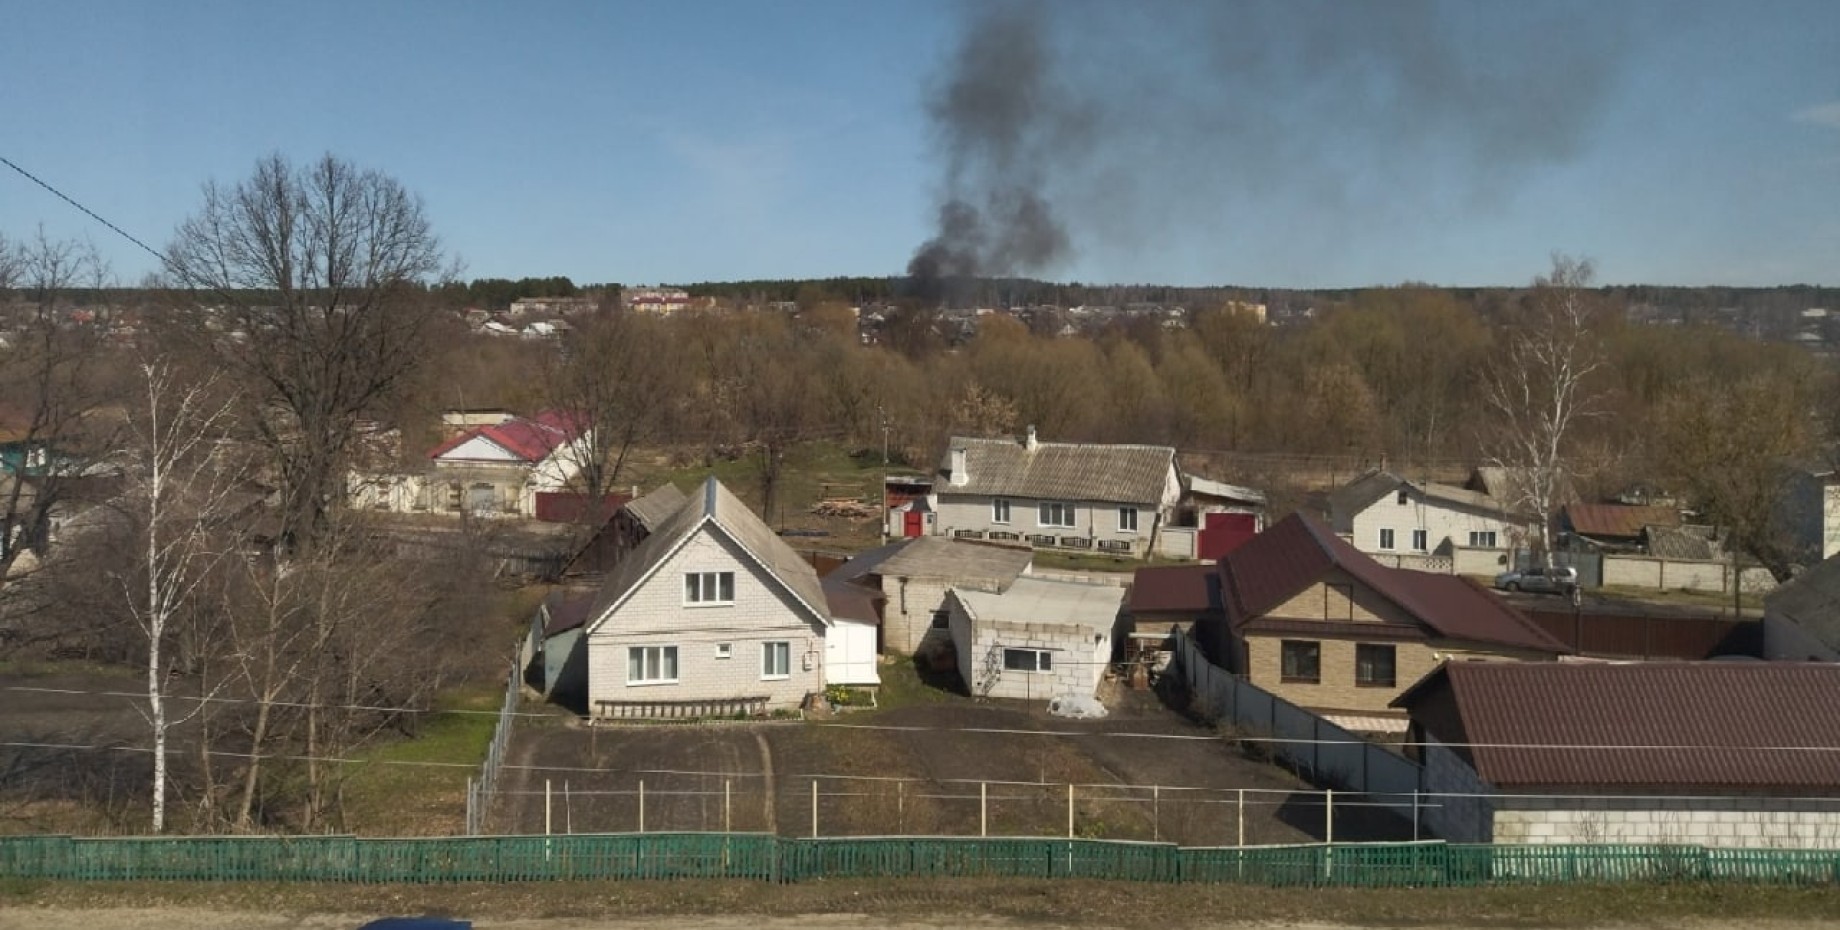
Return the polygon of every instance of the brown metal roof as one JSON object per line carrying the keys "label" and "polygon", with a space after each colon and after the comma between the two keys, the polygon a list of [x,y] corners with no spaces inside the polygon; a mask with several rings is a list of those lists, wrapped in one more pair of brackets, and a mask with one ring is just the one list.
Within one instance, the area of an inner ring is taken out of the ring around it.
{"label": "brown metal roof", "polygon": [[1479,775],[1497,787],[1712,788],[1759,790],[1840,790],[1840,713],[1840,664],[1719,662],[1606,664],[1450,662],[1393,702],[1409,710],[1436,697],[1447,683]]}
{"label": "brown metal roof", "polygon": [[1215,565],[1198,564],[1194,565],[1140,567],[1136,570],[1128,597],[1128,609],[1132,614],[1165,612],[1175,612],[1195,614],[1217,613],[1222,610],[1220,575]]}
{"label": "brown metal roof", "polygon": [[1575,534],[1592,537],[1637,539],[1641,537],[1645,526],[1652,525],[1668,527],[1681,525],[1680,511],[1670,506],[1639,506],[1598,503],[1593,504],[1573,503],[1565,508],[1566,522]]}
{"label": "brown metal roof", "polygon": [[[944,495],[960,494],[1014,497],[1028,499],[1128,503],[1154,507],[1160,504],[1175,459],[1175,449],[1164,446],[1039,442],[1033,451],[1017,440],[953,437],[941,462],[935,492]],[[967,484],[956,485],[950,483],[953,450],[965,451]]]}
{"label": "brown metal roof", "polygon": [[850,580],[838,578],[834,575],[825,579],[821,584],[828,608],[833,618],[868,623],[880,624],[882,620],[882,605],[887,601],[881,590]]}
{"label": "brown metal roof", "polygon": [[1237,625],[1264,615],[1338,567],[1445,638],[1556,653],[1566,652],[1565,647],[1496,595],[1463,577],[1388,568],[1359,551],[1313,519],[1295,513],[1250,540],[1221,561],[1222,596],[1229,620]]}
{"label": "brown metal roof", "polygon": [[543,606],[546,622],[543,629],[545,637],[581,627],[587,620],[597,592],[594,588],[560,588],[549,593],[544,599]]}

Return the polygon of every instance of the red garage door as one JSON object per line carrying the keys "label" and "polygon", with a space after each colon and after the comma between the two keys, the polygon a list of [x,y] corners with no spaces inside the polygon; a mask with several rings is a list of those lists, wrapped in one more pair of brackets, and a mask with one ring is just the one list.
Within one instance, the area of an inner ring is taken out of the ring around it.
{"label": "red garage door", "polygon": [[1228,513],[1210,513],[1205,515],[1204,522],[1197,548],[1199,559],[1218,560],[1252,538],[1257,533],[1257,516],[1252,514]]}

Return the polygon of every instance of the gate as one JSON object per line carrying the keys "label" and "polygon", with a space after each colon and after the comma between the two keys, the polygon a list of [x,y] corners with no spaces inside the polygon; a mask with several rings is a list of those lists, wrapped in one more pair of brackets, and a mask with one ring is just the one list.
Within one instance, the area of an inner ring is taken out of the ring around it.
{"label": "gate", "polygon": [[1216,561],[1228,554],[1257,534],[1257,516],[1253,514],[1233,513],[1207,513],[1197,546],[1197,559]]}

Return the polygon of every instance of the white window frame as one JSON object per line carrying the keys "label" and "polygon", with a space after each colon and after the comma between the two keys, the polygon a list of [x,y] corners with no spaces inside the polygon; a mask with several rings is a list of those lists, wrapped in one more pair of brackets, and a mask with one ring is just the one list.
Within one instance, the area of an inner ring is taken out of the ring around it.
{"label": "white window frame", "polygon": [[[1044,501],[1037,504],[1038,527],[1073,528],[1077,527],[1077,508],[1071,503],[1052,501]],[[1050,522],[1052,517],[1066,522]]]}
{"label": "white window frame", "polygon": [[996,524],[1007,525],[1011,523],[1012,511],[1011,500],[1004,498],[993,498],[991,504],[991,523]]}
{"label": "white window frame", "polygon": [[724,660],[731,659],[733,654],[732,643],[718,643],[715,647],[715,658],[719,660]]}
{"label": "white window frame", "polygon": [[[767,641],[762,643],[762,651],[761,680],[788,680],[791,676],[791,658],[790,641]],[[777,664],[781,671],[773,670]],[[774,661],[777,656],[779,663]]]}
{"label": "white window frame", "polygon": [[1118,531],[1122,533],[1136,533],[1139,529],[1139,510],[1134,507],[1119,507],[1118,512]]}
{"label": "white window frame", "polygon": [[1383,551],[1394,551],[1396,542],[1395,531],[1391,528],[1380,528],[1378,532],[1378,548]]}
{"label": "white window frame", "polygon": [[[1003,647],[1003,668],[1005,672],[1016,672],[1028,674],[1053,674],[1053,655],[1052,650],[1012,647]],[[1011,663],[1011,655],[1033,657],[1032,667],[1021,667]]]}
{"label": "white window frame", "polygon": [[1423,529],[1415,529],[1411,531],[1411,541],[1413,551],[1420,552],[1424,552],[1428,551],[1428,531]]}
{"label": "white window frame", "polygon": [[[684,605],[690,607],[732,606],[735,602],[735,573],[731,571],[685,572]],[[724,579],[726,579],[726,591],[724,592]]]}
{"label": "white window frame", "polygon": [[[679,683],[680,669],[678,647],[674,645],[628,646],[627,687],[640,686],[670,685]],[[633,675],[636,659],[639,677]],[[668,664],[670,673],[667,678],[664,674]]]}
{"label": "white window frame", "polygon": [[1497,532],[1492,530],[1485,531],[1469,531],[1469,547],[1493,549],[1499,548]]}

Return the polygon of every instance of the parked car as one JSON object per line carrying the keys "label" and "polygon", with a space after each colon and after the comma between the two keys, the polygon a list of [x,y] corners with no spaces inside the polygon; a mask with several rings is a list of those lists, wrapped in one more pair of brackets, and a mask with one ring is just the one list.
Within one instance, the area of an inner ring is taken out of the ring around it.
{"label": "parked car", "polygon": [[1570,595],[1578,589],[1578,574],[1575,568],[1562,566],[1547,568],[1535,567],[1501,573],[1494,578],[1494,587],[1511,592],[1553,593]]}

